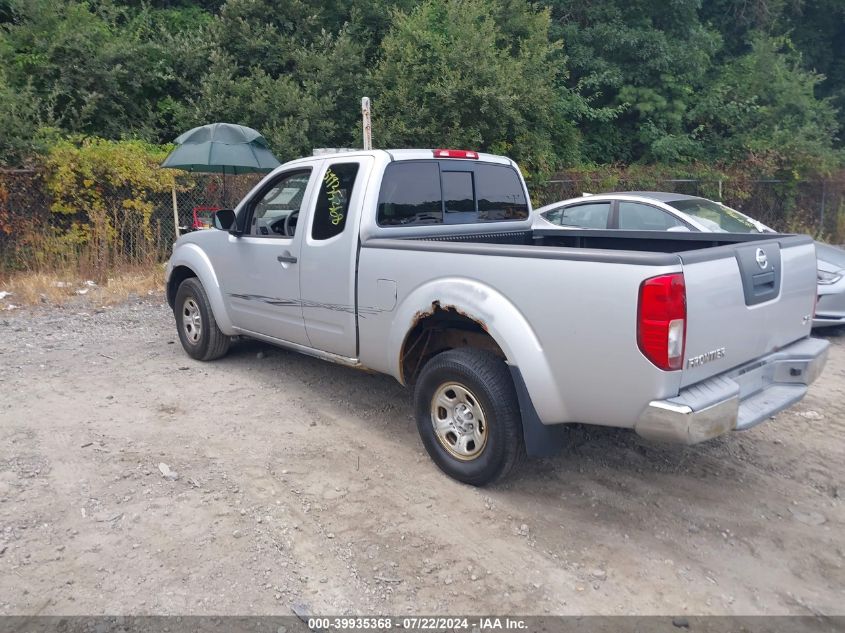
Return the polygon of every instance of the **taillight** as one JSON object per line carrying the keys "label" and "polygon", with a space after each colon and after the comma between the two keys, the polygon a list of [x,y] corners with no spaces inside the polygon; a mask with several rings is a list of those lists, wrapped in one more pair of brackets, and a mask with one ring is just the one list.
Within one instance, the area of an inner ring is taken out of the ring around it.
{"label": "taillight", "polygon": [[466,150],[442,149],[433,150],[434,157],[439,158],[451,158],[474,159],[478,159],[479,157],[478,153],[474,151]]}
{"label": "taillight", "polygon": [[667,371],[682,369],[686,331],[686,315],[685,284],[683,274],[677,273],[654,277],[643,281],[639,290],[637,336],[639,349],[655,366]]}

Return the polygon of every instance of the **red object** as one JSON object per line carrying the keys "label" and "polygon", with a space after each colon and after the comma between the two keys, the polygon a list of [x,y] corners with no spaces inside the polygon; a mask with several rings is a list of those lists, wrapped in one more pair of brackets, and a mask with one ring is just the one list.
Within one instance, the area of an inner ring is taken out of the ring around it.
{"label": "red object", "polygon": [[193,216],[192,229],[196,230],[203,229],[213,228],[214,214],[216,211],[220,210],[220,207],[206,206],[197,206],[193,208]]}
{"label": "red object", "polygon": [[479,157],[478,153],[474,151],[466,150],[442,149],[436,149],[432,151],[436,158],[450,158],[473,159],[478,159]]}
{"label": "red object", "polygon": [[682,369],[686,334],[686,313],[685,282],[682,272],[654,277],[646,280],[640,285],[638,306],[637,339],[639,350],[657,367],[666,371]]}

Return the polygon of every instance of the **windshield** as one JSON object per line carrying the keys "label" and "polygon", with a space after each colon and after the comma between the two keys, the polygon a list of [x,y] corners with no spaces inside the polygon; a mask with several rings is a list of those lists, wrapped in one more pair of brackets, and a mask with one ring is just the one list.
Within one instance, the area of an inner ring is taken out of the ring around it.
{"label": "windshield", "polygon": [[667,204],[692,217],[713,232],[752,233],[758,233],[767,232],[766,227],[735,210],[716,202],[704,199],[689,199],[685,200],[668,201]]}

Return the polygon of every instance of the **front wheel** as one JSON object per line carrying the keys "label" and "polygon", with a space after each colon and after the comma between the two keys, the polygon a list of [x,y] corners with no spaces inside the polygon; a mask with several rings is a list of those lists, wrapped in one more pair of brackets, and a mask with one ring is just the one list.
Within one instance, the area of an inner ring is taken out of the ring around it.
{"label": "front wheel", "polygon": [[202,361],[214,360],[227,354],[231,339],[220,330],[214,317],[205,289],[197,278],[192,277],[183,281],[177,291],[174,304],[174,314],[180,341],[186,353],[193,358]]}
{"label": "front wheel", "polygon": [[419,433],[429,455],[442,471],[461,482],[477,486],[481,486],[503,478],[515,467],[525,453],[517,395],[510,374],[504,361],[490,352],[467,348],[462,348],[439,353],[424,366],[415,387],[414,398],[416,419]]}

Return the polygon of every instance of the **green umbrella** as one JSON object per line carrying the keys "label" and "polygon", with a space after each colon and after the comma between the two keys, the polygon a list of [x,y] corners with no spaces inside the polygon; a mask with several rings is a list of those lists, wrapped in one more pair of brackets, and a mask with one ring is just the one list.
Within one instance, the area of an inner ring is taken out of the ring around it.
{"label": "green umbrella", "polygon": [[267,143],[263,136],[252,128],[230,123],[213,123],[191,129],[174,140],[177,146],[162,163],[162,167],[173,168],[194,172],[217,173],[223,174],[223,196],[225,200],[225,175],[261,172],[269,172],[280,164],[268,148]]}
{"label": "green umbrella", "polygon": [[174,140],[177,146],[163,162],[162,166],[197,172],[207,172],[229,174],[238,174],[270,171],[280,164],[268,148],[267,143],[263,136],[254,129],[236,124],[222,123],[213,123],[191,129]]}

